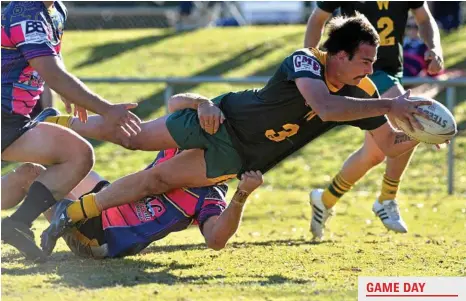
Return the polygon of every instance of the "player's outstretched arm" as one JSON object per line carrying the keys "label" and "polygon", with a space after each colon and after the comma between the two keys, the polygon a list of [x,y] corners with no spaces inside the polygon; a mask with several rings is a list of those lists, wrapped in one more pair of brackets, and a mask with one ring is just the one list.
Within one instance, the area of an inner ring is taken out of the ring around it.
{"label": "player's outstretched arm", "polygon": [[381,99],[377,98],[369,99],[334,95],[330,94],[324,82],[320,80],[309,78],[296,78],[296,84],[300,92],[303,96],[306,102],[317,114],[323,121],[331,121],[340,122],[356,120],[389,114],[394,118],[399,119],[416,128],[422,129],[422,125],[413,117],[413,114],[429,118],[425,113],[417,109],[418,106],[425,105],[431,105],[431,101],[412,101],[408,100],[410,91],[396,98],[385,98]]}
{"label": "player's outstretched arm", "polygon": [[137,107],[137,104],[125,103],[127,104],[112,104],[92,91],[77,78],[65,70],[63,65],[58,57],[54,56],[42,56],[29,59],[29,64],[33,67],[52,89],[71,102],[77,105],[103,116],[112,125],[120,128],[126,135],[136,135],[140,130],[139,126],[140,122],[138,117],[128,110]]}
{"label": "player's outstretched arm", "polygon": [[318,7],[316,7],[309,17],[307,24],[304,43],[304,47],[310,48],[311,47],[317,48],[323,34],[325,22],[330,18],[331,14],[325,11]]}
{"label": "player's outstretched arm", "polygon": [[263,175],[258,171],[251,171],[243,174],[237,189],[229,205],[221,215],[209,218],[204,224],[203,233],[208,247],[215,250],[219,250],[225,247],[228,241],[238,229],[240,223],[245,202],[250,194],[263,183]]}

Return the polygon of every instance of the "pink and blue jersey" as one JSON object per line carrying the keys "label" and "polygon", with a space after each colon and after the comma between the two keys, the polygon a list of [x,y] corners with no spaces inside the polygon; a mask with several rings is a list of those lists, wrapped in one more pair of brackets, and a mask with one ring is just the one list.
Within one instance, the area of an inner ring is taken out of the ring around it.
{"label": "pink and blue jersey", "polygon": [[[181,231],[193,224],[198,224],[202,233],[204,222],[211,217],[220,215],[226,207],[225,197],[228,187],[223,184],[219,185],[199,188],[186,188],[173,190],[162,195],[150,196],[132,203],[104,210],[101,215],[105,239],[108,246],[109,257],[119,257],[137,254],[152,242],[163,238],[172,232]],[[148,168],[167,160],[179,153],[177,148],[159,152],[156,159]]]}
{"label": "pink and blue jersey", "polygon": [[34,58],[42,56],[59,56],[64,26],[67,16],[66,7],[59,1],[55,1],[50,10],[40,1],[29,2],[25,1],[12,1],[4,10],[2,14],[1,43],[1,77],[2,87],[1,92],[3,112],[27,115],[31,112],[43,90],[44,81],[34,69],[29,65],[28,61]]}

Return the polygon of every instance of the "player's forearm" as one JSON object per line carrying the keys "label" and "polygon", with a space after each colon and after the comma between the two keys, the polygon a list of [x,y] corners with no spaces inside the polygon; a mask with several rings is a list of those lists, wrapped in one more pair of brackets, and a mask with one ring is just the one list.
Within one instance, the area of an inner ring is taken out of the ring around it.
{"label": "player's forearm", "polygon": [[321,102],[320,106],[316,111],[320,118],[324,121],[335,121],[339,122],[355,120],[383,115],[387,114],[390,110],[393,99],[380,99],[376,98],[372,99],[362,99],[343,96],[331,95],[327,95],[326,100]]}
{"label": "player's forearm", "polygon": [[168,102],[168,109],[170,113],[187,108],[197,110],[197,109],[199,105],[200,104],[204,102],[209,102],[211,101],[207,98],[201,95],[192,93],[182,93],[184,94],[179,94],[172,96]]}
{"label": "player's forearm", "polygon": [[77,78],[71,74],[57,67],[55,70],[48,72],[44,75],[41,75],[52,89],[71,102],[97,114],[104,115],[111,105],[110,103],[93,92],[83,83]]}
{"label": "player's forearm", "polygon": [[239,226],[241,219],[244,205],[249,195],[245,190],[237,189],[228,207],[222,213],[215,222],[213,227],[209,234],[206,238],[207,243],[210,248],[217,250],[224,248],[229,239],[232,237],[237,230]]}
{"label": "player's forearm", "polygon": [[422,39],[429,49],[433,49],[437,50],[440,55],[442,54],[441,40],[439,30],[437,25],[434,19],[431,17],[422,22],[423,23],[418,24],[419,28],[419,34]]}
{"label": "player's forearm", "polygon": [[211,232],[211,237],[207,241],[208,246],[213,249],[219,250],[225,247],[228,241],[236,232],[239,227],[242,215],[244,205],[235,202],[231,202],[228,206],[222,213],[215,222],[215,223]]}
{"label": "player's forearm", "polygon": [[319,21],[313,16],[315,15],[311,15],[308,20],[306,30],[304,43],[304,47],[308,48],[312,47],[317,48],[318,45],[323,34],[324,28],[324,22]]}

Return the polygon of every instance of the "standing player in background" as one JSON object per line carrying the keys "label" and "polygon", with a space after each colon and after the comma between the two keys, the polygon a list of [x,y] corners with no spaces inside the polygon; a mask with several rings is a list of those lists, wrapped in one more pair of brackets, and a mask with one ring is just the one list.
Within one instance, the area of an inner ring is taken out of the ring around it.
{"label": "standing player in background", "polygon": [[60,1],[39,1],[33,2],[13,1],[2,11],[1,46],[1,77],[2,85],[1,89],[2,105],[1,136],[2,160],[17,162],[32,162],[50,166],[30,186],[25,200],[11,216],[2,220],[2,240],[18,249],[31,260],[43,260],[44,256],[41,251],[35,244],[30,226],[37,217],[61,199],[85,177],[93,166],[93,150],[86,141],[71,131],[59,126],[32,121],[29,115],[36,104],[46,82],[54,90],[69,101],[67,108],[72,102],[76,105],[75,109],[83,122],[87,119],[87,109],[101,115],[108,122],[110,127],[118,128],[128,135],[135,134],[140,130],[139,126],[140,120],[127,110],[136,106],[135,104],[124,104],[114,105],[91,91],[75,77],[66,71],[60,58],[62,36],[67,15],[66,9]]}
{"label": "standing player in background", "polygon": [[[377,59],[374,65],[374,73],[369,76],[375,84],[382,98],[396,97],[405,93],[401,83],[401,78],[403,74],[403,36],[408,16],[408,11],[412,12],[419,27],[419,33],[428,48],[424,59],[429,62],[428,69],[428,74],[435,74],[441,71],[443,67],[443,61],[439,30],[425,2],[357,1],[341,2],[319,1],[308,21],[305,39],[305,47],[317,47],[321,38],[325,23],[336,9],[340,8],[343,15],[352,15],[357,11],[365,15],[378,32],[380,37]],[[333,214],[333,207],[342,196],[360,179],[372,168],[385,160],[385,156],[375,142],[373,137],[366,132],[364,145],[348,158],[340,171],[325,190],[319,189],[313,190],[310,195],[313,214],[311,221],[311,230],[315,238],[321,239],[326,220]],[[387,164],[381,191],[373,206],[373,211],[381,220],[387,229],[397,232],[408,232],[407,226],[400,215],[396,197],[400,181],[414,151],[414,149],[399,157],[395,158],[387,158]]]}

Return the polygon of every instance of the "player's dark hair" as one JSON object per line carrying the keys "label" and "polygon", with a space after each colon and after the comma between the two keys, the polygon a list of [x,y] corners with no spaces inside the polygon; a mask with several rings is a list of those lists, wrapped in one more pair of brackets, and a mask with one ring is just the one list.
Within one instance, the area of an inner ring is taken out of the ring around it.
{"label": "player's dark hair", "polygon": [[323,45],[326,50],[331,56],[341,51],[345,51],[349,55],[349,59],[352,59],[359,46],[362,44],[368,44],[372,46],[378,46],[380,42],[378,33],[365,16],[357,12],[354,16],[348,17],[340,16],[332,19],[328,24],[328,38]]}

